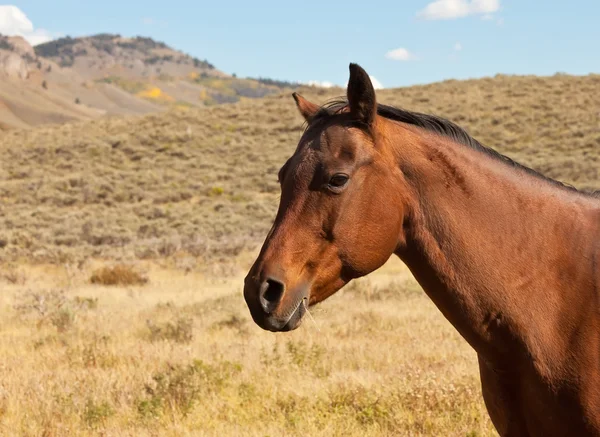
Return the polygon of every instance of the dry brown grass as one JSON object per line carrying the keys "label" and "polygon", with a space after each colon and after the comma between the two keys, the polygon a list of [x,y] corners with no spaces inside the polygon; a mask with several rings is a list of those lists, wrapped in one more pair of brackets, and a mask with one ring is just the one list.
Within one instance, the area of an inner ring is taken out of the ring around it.
{"label": "dry brown grass", "polygon": [[13,264],[5,264],[0,272],[0,281],[6,282],[10,284],[24,284],[26,280],[25,276],[21,268]]}
{"label": "dry brown grass", "polygon": [[481,400],[474,353],[418,289],[404,267],[394,260],[368,280],[362,280],[313,311],[314,323],[308,318],[299,330],[282,336],[262,331],[252,322],[241,295],[242,275],[216,281],[193,271],[187,274],[149,266],[150,282],[144,287],[107,287],[88,284],[89,273],[83,268],[68,276],[61,267],[23,267],[28,277],[27,285],[9,284],[0,295],[0,348],[2,375],[0,382],[0,436],[178,436],[189,435],[212,436],[378,436],[382,435],[431,436],[494,436]]}
{"label": "dry brown grass", "polygon": [[[284,95],[201,110],[185,108],[158,115],[124,118],[115,118],[5,133],[0,138],[0,197],[3,212],[0,216],[0,259],[5,261],[23,258],[36,261],[67,262],[93,257],[130,260],[178,257],[194,268],[213,265],[213,261],[226,261],[256,246],[268,231],[278,200],[277,171],[295,148],[302,130],[302,122],[290,95]],[[431,85],[380,91],[378,95],[381,102],[445,116],[465,127],[483,143],[550,176],[586,189],[599,189],[600,132],[598,128],[600,109],[600,76],[575,77],[558,75],[549,78],[507,76],[462,82],[450,81]],[[307,90],[309,97],[320,103],[343,90]]]}
{"label": "dry brown grass", "polygon": [[93,284],[112,286],[121,285],[125,286],[132,285],[143,285],[148,282],[148,278],[144,276],[130,265],[118,264],[113,266],[105,266],[94,271],[90,278],[90,282]]}

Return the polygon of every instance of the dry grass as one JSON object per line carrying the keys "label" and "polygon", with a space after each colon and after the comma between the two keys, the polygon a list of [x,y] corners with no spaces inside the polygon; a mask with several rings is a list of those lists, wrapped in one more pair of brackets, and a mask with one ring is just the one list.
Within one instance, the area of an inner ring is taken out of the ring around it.
{"label": "dry grass", "polygon": [[143,285],[147,283],[148,279],[129,265],[119,264],[112,266],[105,266],[94,271],[89,279],[92,284],[107,285],[122,285],[126,286],[131,285]]}
{"label": "dry grass", "polygon": [[0,353],[2,357],[0,388],[0,434],[8,436],[140,436],[223,435],[340,436],[419,435],[472,436],[494,435],[481,400],[474,354],[415,285],[404,267],[394,260],[369,280],[363,280],[313,311],[316,327],[308,318],[298,331],[280,336],[260,330],[250,318],[241,295],[242,277],[216,281],[197,273],[184,274],[149,266],[150,282],[142,288],[90,286],[85,268],[69,276],[59,267],[26,267],[27,285],[6,284],[0,297]]}
{"label": "dry grass", "polygon": [[[0,137],[0,198],[3,210],[0,223],[0,260],[25,259],[48,262],[72,262],[92,257],[129,260],[142,259],[187,258],[191,268],[212,266],[214,261],[227,261],[249,249],[253,250],[266,234],[276,210],[279,192],[276,173],[295,148],[302,130],[302,121],[290,96],[284,95],[206,109],[181,108],[164,114],[141,117],[115,118],[19,131],[8,132]],[[452,81],[431,85],[380,91],[379,101],[448,117],[466,128],[483,143],[550,176],[586,189],[599,189],[600,132],[598,128],[600,109],[600,76],[573,77],[559,75],[549,78],[500,76],[495,78],[462,82]],[[342,91],[306,90],[310,97],[320,103]]]}

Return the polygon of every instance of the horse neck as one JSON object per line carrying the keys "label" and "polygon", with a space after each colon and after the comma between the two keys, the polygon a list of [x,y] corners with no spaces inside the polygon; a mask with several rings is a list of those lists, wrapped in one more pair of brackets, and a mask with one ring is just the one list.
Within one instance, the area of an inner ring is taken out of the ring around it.
{"label": "horse neck", "polygon": [[[395,253],[405,262],[425,291],[445,316],[480,355],[492,359],[514,352],[517,347],[530,356],[536,354],[535,348],[541,341],[534,330],[551,323],[548,314],[557,312],[564,303],[566,290],[559,296],[560,287],[573,287],[573,283],[566,284],[559,270],[575,272],[574,263],[584,261],[586,244],[585,232],[572,232],[586,223],[591,223],[592,201],[577,193],[572,193],[493,158],[482,152],[410,126],[398,125],[398,141],[392,144],[410,195],[405,226],[404,244]],[[567,274],[568,279],[575,282],[585,280],[583,275]],[[581,253],[582,257],[574,257],[572,253]],[[596,220],[600,215],[595,209]]]}

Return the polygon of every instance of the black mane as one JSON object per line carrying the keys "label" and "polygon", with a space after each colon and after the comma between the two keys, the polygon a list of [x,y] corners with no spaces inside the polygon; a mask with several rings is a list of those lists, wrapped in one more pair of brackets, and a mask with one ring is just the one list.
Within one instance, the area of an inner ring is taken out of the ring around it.
{"label": "black mane", "polygon": [[[512,167],[516,168],[536,177],[544,180],[552,184],[568,190],[590,195],[595,196],[600,196],[600,191],[590,193],[582,192],[573,186],[551,178],[515,161],[508,157],[488,147],[484,146],[474,138],[468,134],[465,130],[454,123],[442,117],[410,111],[382,104],[377,104],[377,114],[388,119],[416,126],[430,132],[449,138],[458,143],[485,154]],[[347,100],[333,100],[323,106],[315,118],[316,119],[329,115],[339,113],[348,106]]]}

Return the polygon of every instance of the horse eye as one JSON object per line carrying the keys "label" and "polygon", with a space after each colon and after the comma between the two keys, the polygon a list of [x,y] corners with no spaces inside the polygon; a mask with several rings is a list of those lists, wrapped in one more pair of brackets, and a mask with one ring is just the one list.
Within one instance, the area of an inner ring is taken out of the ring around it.
{"label": "horse eye", "polygon": [[349,179],[349,176],[345,174],[338,173],[331,177],[328,184],[330,188],[336,189],[340,189],[344,187],[347,183]]}

